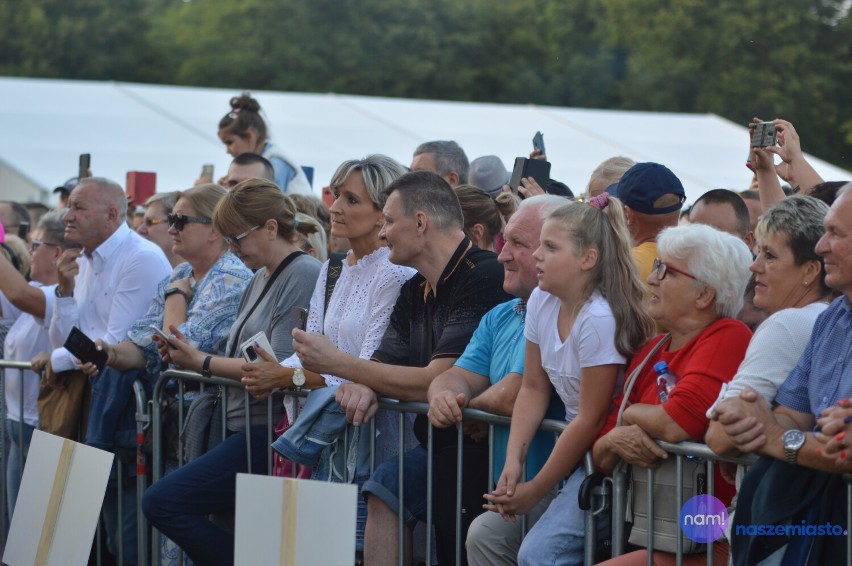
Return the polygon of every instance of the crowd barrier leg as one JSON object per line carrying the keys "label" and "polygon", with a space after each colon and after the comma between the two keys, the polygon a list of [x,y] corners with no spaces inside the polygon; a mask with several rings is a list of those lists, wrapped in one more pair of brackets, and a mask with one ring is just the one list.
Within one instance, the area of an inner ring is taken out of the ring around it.
{"label": "crowd barrier leg", "polygon": [[[5,360],[0,359],[0,416],[0,437],[2,461],[0,468],[0,527],[0,548],[5,548],[12,515],[12,506],[11,495],[8,491],[10,481],[14,478],[19,489],[23,472],[26,452],[25,445],[27,441],[25,415],[25,394],[24,379],[31,379],[24,371],[33,369],[31,363]],[[6,402],[6,380],[10,375],[14,375],[18,378],[20,385],[17,401],[19,420],[14,433],[9,426],[9,414]],[[14,469],[10,469],[9,460],[13,448],[16,452],[17,464]],[[9,444],[13,439],[13,433],[17,442],[14,447]]]}
{"label": "crowd barrier leg", "polygon": [[136,505],[137,527],[137,563],[141,566],[148,564],[148,548],[149,544],[147,536],[148,532],[147,523],[141,507],[142,496],[147,488],[147,480],[148,470],[145,452],[145,436],[150,427],[150,421],[151,417],[148,411],[148,404],[143,384],[137,380],[134,384],[134,392],[136,404],[136,421],[137,425],[136,438],[136,480],[137,490]]}

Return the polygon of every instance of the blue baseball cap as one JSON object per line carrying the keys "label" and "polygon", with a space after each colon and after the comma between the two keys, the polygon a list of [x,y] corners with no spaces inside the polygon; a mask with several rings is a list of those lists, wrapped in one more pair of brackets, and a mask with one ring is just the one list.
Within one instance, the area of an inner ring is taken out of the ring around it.
{"label": "blue baseball cap", "polygon": [[[638,212],[650,215],[665,214],[680,210],[686,198],[684,187],[681,182],[670,169],[661,164],[649,162],[635,164],[621,177],[617,187],[617,195],[619,199],[632,209]],[[662,207],[655,207],[656,201],[661,197],[669,194],[677,196],[677,203]]]}

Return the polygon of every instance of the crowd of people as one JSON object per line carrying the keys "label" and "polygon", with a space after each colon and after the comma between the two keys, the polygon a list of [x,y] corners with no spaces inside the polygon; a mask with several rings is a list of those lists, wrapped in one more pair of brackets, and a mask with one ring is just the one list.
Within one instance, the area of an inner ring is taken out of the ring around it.
{"label": "crowd of people", "polygon": [[[33,369],[5,375],[8,514],[12,514],[32,432],[55,421],[56,398],[80,390],[74,433],[88,444],[116,453],[127,477],[136,473],[134,381],[152,389],[164,369],[175,368],[232,380],[243,387],[214,387],[186,393],[187,415],[180,434],[184,459],[148,488],[141,499],[144,516],[197,566],[233,563],[234,536],[226,518],[235,510],[237,473],[267,474],[270,428],[283,432],[271,448],[315,481],[355,482],[359,493],[355,561],[376,565],[417,562],[418,539],[434,537],[435,563],[483,565],[582,565],[587,519],[578,504],[588,451],[600,473],[609,474],[618,465],[657,469],[669,456],[657,442],[705,442],[719,457],[758,454],[751,468],[718,465],[715,495],[732,509],[732,525],[846,522],[846,485],[841,476],[852,470],[852,182],[824,182],[805,159],[792,123],[774,120],[779,145],[750,149],[754,183],[742,190],[711,188],[687,209],[682,183],[666,165],[618,156],[590,166],[590,179],[580,198],[555,179],[543,187],[530,177],[513,189],[499,156],[469,159],[455,141],[430,141],[416,147],[409,167],[381,154],[342,162],[328,184],[329,204],[316,197],[301,166],[271,142],[258,102],[246,94],[233,98],[217,132],[234,161],[219,182],[202,178],[185,190],[154,194],[136,211],[117,182],[91,175],[63,185],[58,210],[48,211],[13,202],[0,202],[0,304],[4,329],[3,360],[30,361]],[[781,563],[819,564],[846,552],[845,537],[738,535],[714,545],[714,559],[746,565],[774,556]],[[103,506],[110,550],[136,565],[136,484],[113,471]],[[107,361],[80,360],[63,347],[74,326],[95,341]],[[381,397],[428,404],[427,414],[403,417],[378,405]],[[465,408],[511,417],[511,425],[492,427],[462,416]],[[567,423],[559,438],[538,431],[545,417]],[[645,564],[645,549],[610,559],[613,564]],[[609,537],[611,517],[603,515],[594,526],[598,539]],[[654,564],[674,564],[675,556],[655,550]],[[285,393],[303,388],[311,390],[302,402]],[[657,378],[661,361],[667,365],[670,383]],[[703,554],[686,556],[685,564],[705,564]],[[463,512],[457,525],[457,483]]]}

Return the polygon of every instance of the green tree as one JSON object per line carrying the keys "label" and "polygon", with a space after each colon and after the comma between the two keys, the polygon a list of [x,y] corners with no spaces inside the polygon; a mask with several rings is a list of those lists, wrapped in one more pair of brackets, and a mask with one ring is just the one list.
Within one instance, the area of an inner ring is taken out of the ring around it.
{"label": "green tree", "polygon": [[767,119],[782,117],[792,121],[802,137],[806,150],[825,156],[847,166],[852,162],[852,146],[835,135],[838,125],[848,124],[852,114],[848,95],[842,92],[850,80],[849,65],[848,16],[843,8],[843,2],[804,0],[790,0],[781,7],[771,0],[719,0],[711,4],[697,0],[606,0],[607,19],[613,44],[627,52],[625,77],[620,84],[620,106],[624,108],[684,112],[712,112],[745,125],[754,115]]}

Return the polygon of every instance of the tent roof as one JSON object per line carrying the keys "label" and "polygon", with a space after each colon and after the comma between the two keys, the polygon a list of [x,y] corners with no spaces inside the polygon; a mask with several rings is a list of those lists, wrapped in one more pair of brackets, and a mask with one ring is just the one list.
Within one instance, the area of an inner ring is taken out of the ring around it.
{"label": "tent roof", "polygon": [[[604,159],[621,154],[638,161],[656,161],[667,165],[682,179],[690,203],[709,188],[747,189],[751,174],[743,165],[747,156],[747,129],[712,114],[682,114],[582,109],[538,106],[397,99],[361,96],[254,91],[269,124],[273,141],[301,164],[315,167],[314,189],[326,185],[339,162],[373,153],[384,153],[407,165],[417,144],[434,139],[456,139],[470,159],[489,154],[499,155],[510,170],[515,157],[529,155],[533,133],[543,131],[553,177],[566,183],[577,194],[583,192],[592,170]],[[124,183],[127,171],[156,171],[159,191],[182,189],[191,186],[205,163],[214,163],[216,178],[225,174],[230,160],[216,134],[218,122],[228,109],[228,99],[239,92],[225,89],[0,77],[0,164],[5,164],[48,193],[76,173],[78,154],[91,152],[93,172]],[[826,179],[839,180],[851,178],[851,173],[809,156],[817,171]]]}

